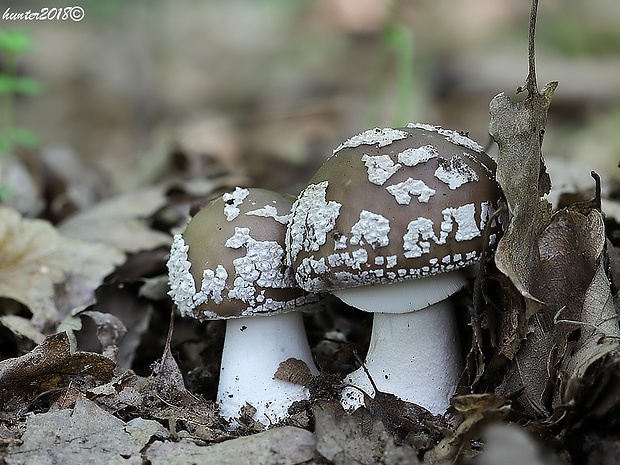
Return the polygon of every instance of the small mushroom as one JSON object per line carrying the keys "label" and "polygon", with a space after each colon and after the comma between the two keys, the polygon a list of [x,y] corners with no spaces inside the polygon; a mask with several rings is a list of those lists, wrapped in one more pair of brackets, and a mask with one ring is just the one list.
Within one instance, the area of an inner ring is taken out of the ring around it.
{"label": "small mushroom", "polygon": [[[494,177],[495,164],[477,143],[460,133],[429,125],[411,124],[404,128],[377,128],[363,132],[340,145],[312,178],[293,206],[286,239],[288,264],[293,267],[296,282],[309,292],[331,292],[351,306],[374,313],[371,340],[365,363],[379,390],[418,404],[437,414],[444,414],[455,391],[462,369],[462,359],[453,309],[447,298],[466,285],[466,279],[460,270],[478,261],[485,246],[484,229],[491,220],[490,246],[495,242],[501,227],[490,217],[498,207],[501,194]],[[360,369],[349,375],[344,382],[358,387],[372,396],[375,392],[365,373]],[[349,411],[364,404],[360,389],[345,388],[341,402]]]}
{"label": "small mushroom", "polygon": [[291,279],[291,269],[284,264],[284,235],[294,197],[262,189],[235,188],[234,192],[225,194],[204,207],[191,219],[183,233],[175,235],[168,262],[170,293],[182,316],[203,320],[214,319],[227,319],[217,398],[221,415],[235,423],[247,402],[257,410],[252,418],[266,426],[279,421],[287,416],[287,409],[293,402],[309,398],[306,387],[273,378],[280,363],[290,358],[303,360],[313,374],[317,374],[304,329],[301,310],[312,310],[318,297],[294,286]]}

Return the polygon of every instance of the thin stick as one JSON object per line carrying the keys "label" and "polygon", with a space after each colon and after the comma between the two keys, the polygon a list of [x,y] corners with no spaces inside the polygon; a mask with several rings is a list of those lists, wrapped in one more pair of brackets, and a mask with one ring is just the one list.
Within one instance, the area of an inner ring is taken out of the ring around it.
{"label": "thin stick", "polygon": [[537,0],[533,0],[532,3],[530,17],[530,23],[528,45],[528,54],[529,60],[528,69],[528,75],[526,84],[528,92],[531,94],[538,91],[535,67],[535,32],[536,26],[538,5],[539,1]]}
{"label": "thin stick", "polygon": [[380,392],[377,387],[365,364],[361,359],[358,354],[357,351],[353,351],[354,355],[358,362],[360,363],[361,367],[365,373],[372,386],[375,391],[375,393]]}
{"label": "thin stick", "polygon": [[529,33],[528,42],[528,77],[527,75],[525,86],[517,88],[517,93],[527,90],[529,95],[532,95],[536,92],[538,92],[537,81],[535,66],[535,34],[538,5],[538,0],[532,0],[530,15]]}

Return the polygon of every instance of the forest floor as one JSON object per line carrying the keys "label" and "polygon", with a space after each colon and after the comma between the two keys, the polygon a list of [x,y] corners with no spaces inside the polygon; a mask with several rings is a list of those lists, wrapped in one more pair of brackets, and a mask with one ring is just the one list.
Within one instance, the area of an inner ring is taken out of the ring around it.
{"label": "forest floor", "polygon": [[[83,21],[0,21],[0,28],[24,30],[32,46],[19,57],[16,75],[37,80],[40,93],[12,98],[1,135],[13,127],[27,128],[39,140],[33,147],[10,143],[0,159],[0,463],[151,463],[358,464],[441,463],[509,464],[620,463],[620,431],[615,417],[620,407],[616,280],[620,278],[620,175],[620,80],[620,5],[616,2],[542,2],[537,33],[538,82],[560,81],[550,105],[543,150],[551,182],[548,208],[519,192],[532,188],[510,182],[511,167],[498,162],[507,198],[533,214],[517,221],[532,226],[530,242],[512,230],[505,242],[515,255],[484,266],[486,281],[473,283],[455,299],[463,311],[461,333],[468,369],[448,420],[410,416],[407,404],[380,404],[389,413],[380,418],[364,409],[348,416],[335,401],[340,378],[356,367],[355,351],[363,357],[368,347],[372,317],[333,299],[323,312],[305,316],[309,342],[322,373],[316,380],[322,392],[283,425],[265,430],[250,421],[238,432],[228,431],[214,404],[224,332],[223,321],[200,322],[175,316],[168,292],[166,262],[173,235],[183,227],[191,207],[239,185],[268,188],[297,195],[314,172],[343,140],[368,128],[423,122],[466,132],[500,158],[488,128],[502,116],[489,114],[489,103],[502,91],[513,97],[527,76],[527,33],[529,6],[482,0],[455,2],[306,1],[136,3],[83,1]],[[40,9],[37,2],[3,3],[13,12]],[[513,256],[527,257],[527,244],[537,247],[540,261],[518,262]],[[14,73],[6,55],[0,55],[0,77]],[[545,295],[543,310],[535,302]]]}

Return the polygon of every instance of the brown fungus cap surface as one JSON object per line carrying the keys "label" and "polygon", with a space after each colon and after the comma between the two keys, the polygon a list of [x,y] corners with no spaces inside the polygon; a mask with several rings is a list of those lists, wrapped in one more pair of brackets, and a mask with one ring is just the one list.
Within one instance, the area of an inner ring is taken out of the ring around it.
{"label": "brown fungus cap surface", "polygon": [[191,316],[202,320],[264,315],[288,312],[317,300],[317,297],[293,286],[291,269],[284,264],[284,239],[291,206],[294,200],[292,196],[258,188],[236,188],[234,192],[225,194],[205,206],[191,219],[183,233],[175,236],[168,261],[170,294],[183,316]]}
{"label": "brown fungus cap surface", "polygon": [[[311,292],[328,291],[372,284],[398,282],[463,268],[479,260],[484,246],[484,230],[492,214],[499,206],[501,194],[495,179],[495,163],[484,152],[480,145],[460,133],[429,125],[411,124],[404,128],[377,128],[366,131],[344,142],[314,175],[293,206],[287,233],[287,261],[295,271],[295,279],[301,287]],[[489,238],[491,246],[496,240],[501,226],[493,221]]]}

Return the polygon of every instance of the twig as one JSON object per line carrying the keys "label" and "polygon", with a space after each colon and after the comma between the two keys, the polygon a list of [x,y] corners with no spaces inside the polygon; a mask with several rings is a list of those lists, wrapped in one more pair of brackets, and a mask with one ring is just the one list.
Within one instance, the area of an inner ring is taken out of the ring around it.
{"label": "twig", "polygon": [[530,96],[537,92],[538,92],[537,80],[535,66],[535,34],[538,5],[538,0],[532,0],[530,15],[529,33],[528,42],[528,74],[526,79],[525,86],[520,86],[517,90],[517,94],[526,90]]}

